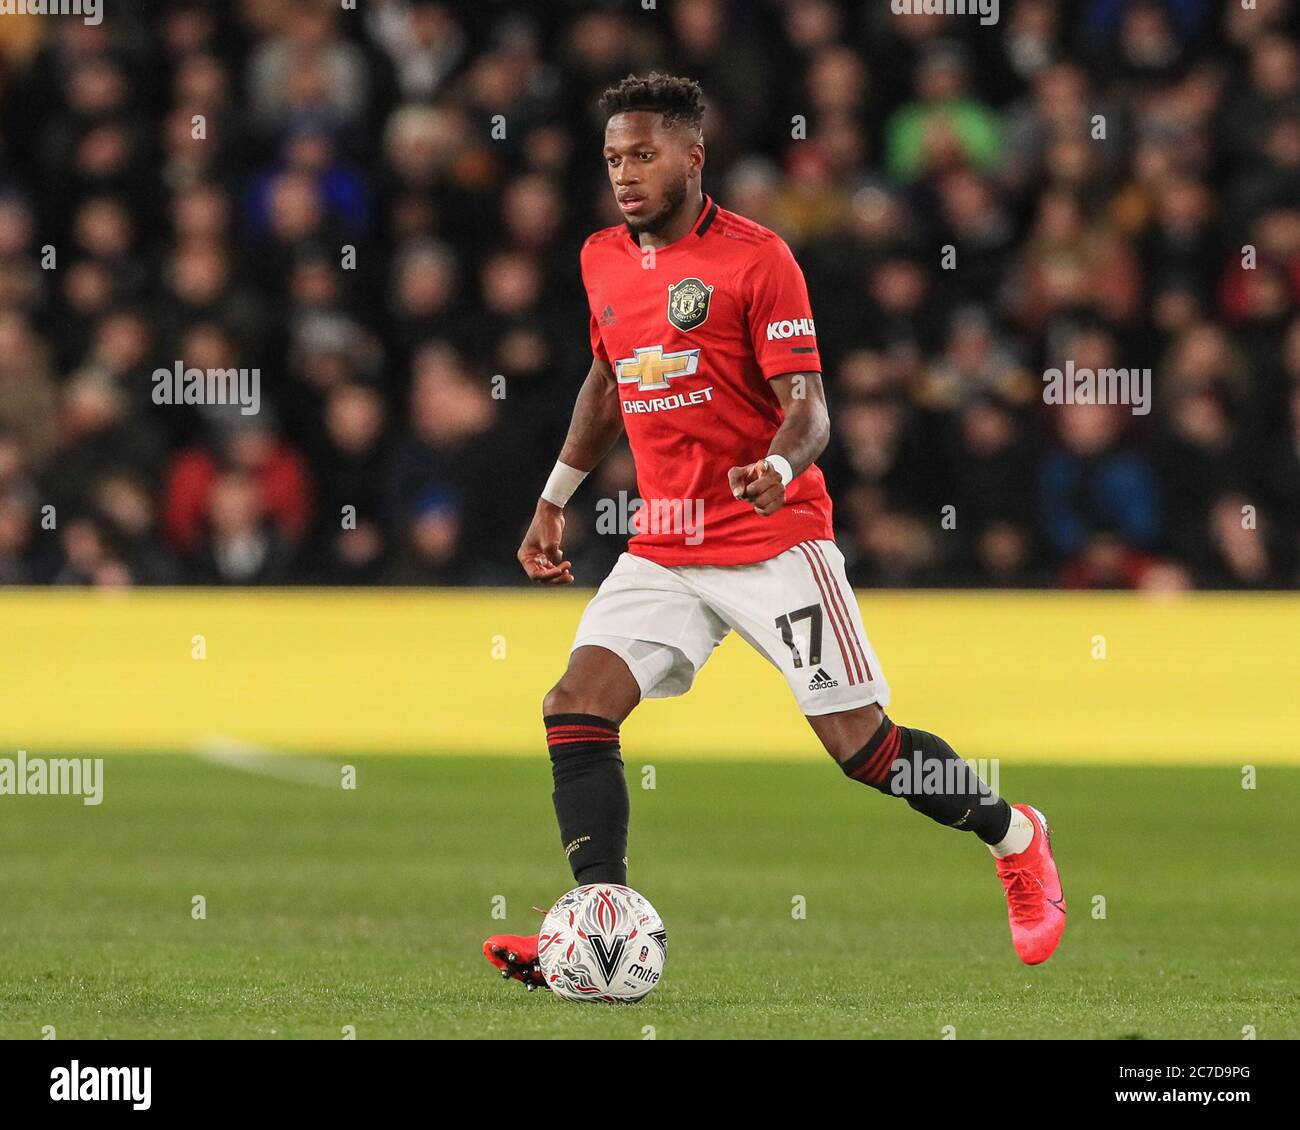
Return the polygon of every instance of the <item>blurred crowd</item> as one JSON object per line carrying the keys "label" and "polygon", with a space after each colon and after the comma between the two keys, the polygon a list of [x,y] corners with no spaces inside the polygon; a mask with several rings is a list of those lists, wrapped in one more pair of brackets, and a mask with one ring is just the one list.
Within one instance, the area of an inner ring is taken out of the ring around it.
{"label": "blurred crowd", "polygon": [[[701,0],[531,3],[410,0],[164,0],[104,6],[101,25],[54,16],[0,17],[0,584],[522,584],[514,554],[591,360],[577,249],[590,231],[619,222],[601,160],[600,91],[628,74],[658,69],[699,79],[707,95],[705,187],[722,205],[777,230],[794,248],[812,293],[834,434],[822,463],[836,504],[837,531],[854,584],[1278,589],[1300,585],[1300,68],[1296,0],[1002,0],[995,25],[968,15],[895,15],[890,0]],[[596,527],[597,500],[636,495],[633,462],[620,446],[569,504],[567,548],[580,583],[597,584],[625,541]],[[1151,369],[1152,408],[1044,404],[1042,373],[1064,365]],[[201,369],[257,368],[261,411],[154,403],[152,372],[181,363]]]}

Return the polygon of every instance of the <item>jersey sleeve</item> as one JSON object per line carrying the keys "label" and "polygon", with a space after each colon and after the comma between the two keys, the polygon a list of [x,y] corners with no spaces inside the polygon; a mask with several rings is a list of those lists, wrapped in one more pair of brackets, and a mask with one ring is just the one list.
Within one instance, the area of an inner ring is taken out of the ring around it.
{"label": "jersey sleeve", "polygon": [[756,360],[766,379],[793,372],[822,372],[810,302],[803,274],[785,241],[778,238],[765,245],[751,268],[748,311],[748,327]]}
{"label": "jersey sleeve", "polygon": [[590,335],[592,352],[595,358],[609,364],[609,358],[600,333],[600,327],[593,311],[590,315]]}
{"label": "jersey sleeve", "polygon": [[588,303],[590,317],[589,332],[593,357],[609,365],[609,357],[601,335],[599,323],[597,319],[595,301],[592,295],[590,273],[591,236],[582,247],[579,257],[581,276]]}

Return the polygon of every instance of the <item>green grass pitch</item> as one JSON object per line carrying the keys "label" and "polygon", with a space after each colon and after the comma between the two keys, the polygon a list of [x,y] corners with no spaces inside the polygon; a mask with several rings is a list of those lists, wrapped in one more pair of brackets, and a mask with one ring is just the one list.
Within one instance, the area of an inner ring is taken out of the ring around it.
{"label": "green grass pitch", "polygon": [[[527,757],[356,757],[356,791],[253,774],[184,755],[107,756],[102,806],[67,797],[0,797],[0,1038],[39,1039],[48,1024],[60,1038],[340,1038],[349,1024],[358,1038],[501,1037],[581,1038],[828,1037],[981,1038],[1238,1038],[1252,1024],[1259,1038],[1300,1038],[1300,889],[1294,829],[1300,770],[1261,768],[1256,790],[1244,790],[1236,768],[1001,767],[1002,792],[1041,807],[1051,821],[1071,917],[1061,949],[1047,965],[1028,969],[1014,958],[993,860],[973,837],[937,827],[897,802],[847,781],[819,754],[802,764],[661,761],[653,791],[640,788],[642,760],[625,750],[633,807],[630,881],[656,904],[669,929],[664,982],[639,1006],[572,1005],[500,980],[479,953],[488,933],[536,931],[534,912],[572,885],[554,829],[546,755]],[[206,899],[206,919],[192,918],[193,896]],[[505,919],[492,917],[496,897],[504,898]],[[801,895],[807,917],[791,913]]]}

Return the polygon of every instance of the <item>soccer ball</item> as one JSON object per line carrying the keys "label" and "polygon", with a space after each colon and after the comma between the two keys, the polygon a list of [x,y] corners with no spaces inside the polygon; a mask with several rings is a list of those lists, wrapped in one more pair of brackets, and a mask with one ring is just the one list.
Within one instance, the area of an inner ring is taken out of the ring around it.
{"label": "soccer ball", "polygon": [[561,897],[547,913],[539,934],[538,957],[546,984],[560,998],[571,1000],[594,1000],[610,1003],[631,1003],[644,998],[658,982],[663,972],[666,955],[666,935],[662,921],[650,902],[630,887],[613,884],[593,884],[575,888]]}

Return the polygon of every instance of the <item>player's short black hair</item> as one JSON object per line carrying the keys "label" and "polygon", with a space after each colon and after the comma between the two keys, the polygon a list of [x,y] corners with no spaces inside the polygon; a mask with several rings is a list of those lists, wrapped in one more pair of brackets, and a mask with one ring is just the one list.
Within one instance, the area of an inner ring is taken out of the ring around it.
{"label": "player's short black hair", "polygon": [[652,72],[643,78],[630,74],[616,85],[605,90],[599,101],[599,108],[607,120],[617,113],[632,111],[647,111],[661,113],[666,127],[685,126],[695,133],[701,133],[705,107],[702,88],[696,80]]}

